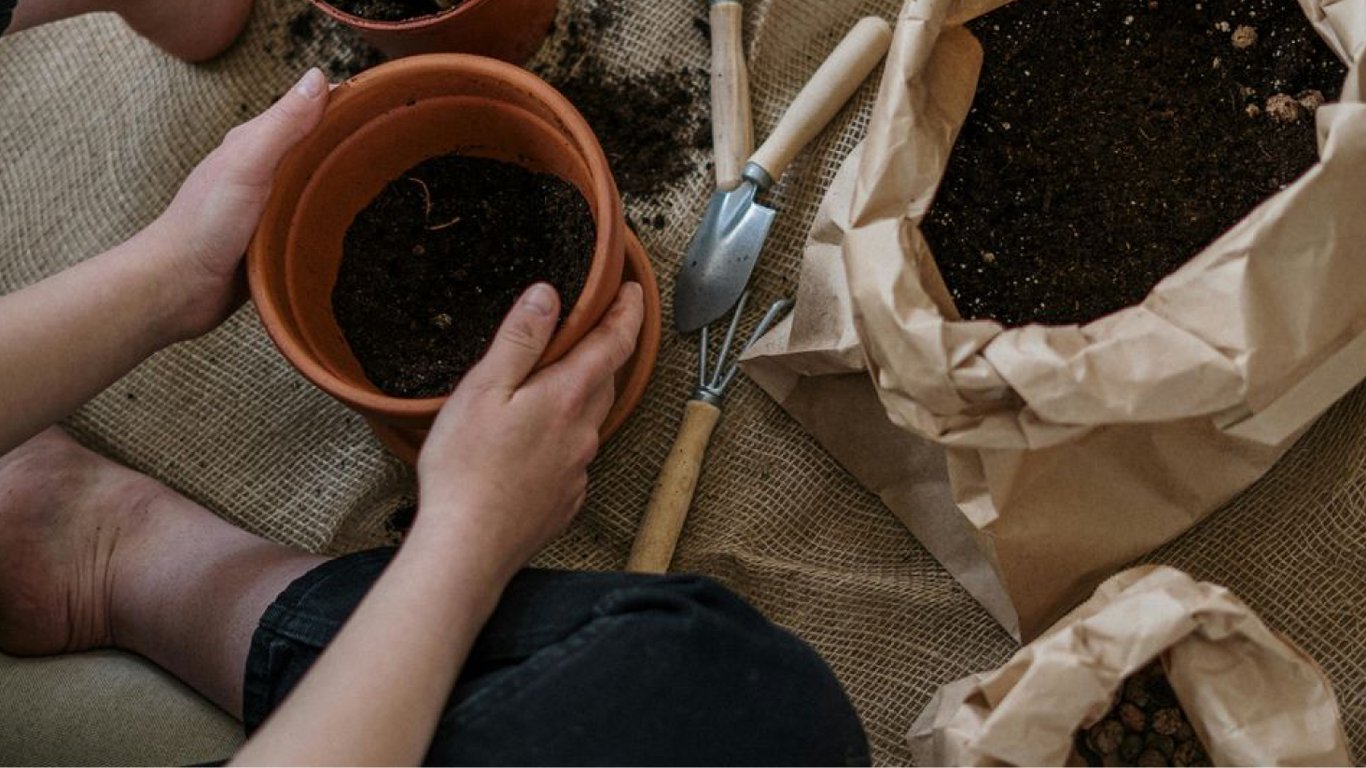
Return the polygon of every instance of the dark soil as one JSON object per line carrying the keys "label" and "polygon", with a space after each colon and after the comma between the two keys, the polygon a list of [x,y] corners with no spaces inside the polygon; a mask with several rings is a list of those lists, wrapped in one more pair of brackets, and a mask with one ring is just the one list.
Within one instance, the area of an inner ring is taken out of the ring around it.
{"label": "dark soil", "polygon": [[1316,162],[1316,141],[1312,108],[1315,90],[1331,101],[1337,97],[1346,70],[1317,36],[1297,3],[1275,0],[1021,0],[969,24],[984,46],[986,59],[975,101],[923,229],[957,306],[964,318],[993,318],[1007,325],[1084,323],[1140,301],[1156,283]]}
{"label": "dark soil", "polygon": [[604,41],[617,27],[630,6],[619,0],[587,0],[577,5],[569,16],[559,54],[540,73],[579,109],[600,140],[619,188],[626,198],[655,196],[699,168],[701,156],[711,145],[707,72],[704,68],[667,66],[656,71],[615,71],[600,52],[609,47]]}
{"label": "dark soil", "polygon": [[351,15],[375,21],[403,21],[443,13],[452,9],[460,4],[462,0],[453,0],[443,3],[432,0],[332,0],[331,6]]}
{"label": "dark soil", "polygon": [[1107,715],[1094,725],[1078,732],[1075,737],[1075,748],[1088,766],[1119,765],[1160,766],[1210,766],[1210,758],[1191,725],[1159,663],[1155,662],[1128,678]]}
{"label": "dark soil", "polygon": [[533,173],[517,165],[486,159],[449,155],[426,160],[394,180],[354,219],[345,237],[339,277],[332,296],[334,313],[345,338],[371,381],[386,394],[403,397],[430,397],[448,393],[486,349],[501,320],[524,289],[536,281],[548,281],[558,290],[565,315],[581,293],[597,238],[590,207],[577,188],[556,176]]}

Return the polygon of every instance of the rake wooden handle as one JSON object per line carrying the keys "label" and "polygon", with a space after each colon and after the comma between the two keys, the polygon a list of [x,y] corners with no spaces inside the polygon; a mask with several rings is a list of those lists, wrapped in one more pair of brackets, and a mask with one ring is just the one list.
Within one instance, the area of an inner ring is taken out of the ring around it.
{"label": "rake wooden handle", "polygon": [[892,32],[890,25],[880,17],[866,17],[856,24],[799,93],[769,137],[749,160],[765,170],[773,180],[779,179],[795,156],[820,133],[858,89],[890,47]]}
{"label": "rake wooden handle", "polygon": [[667,571],[692,501],[707,448],[721,412],[716,406],[699,400],[689,400],[686,405],[682,423],[674,444],[661,472],[631,551],[627,566],[628,571],[647,573],[662,573]]}
{"label": "rake wooden handle", "polygon": [[740,184],[742,167],[753,150],[753,133],[747,68],[742,45],[742,4],[737,0],[713,0],[710,9],[710,22],[712,53],[711,85],[712,127],[715,172],[717,189],[730,190]]}

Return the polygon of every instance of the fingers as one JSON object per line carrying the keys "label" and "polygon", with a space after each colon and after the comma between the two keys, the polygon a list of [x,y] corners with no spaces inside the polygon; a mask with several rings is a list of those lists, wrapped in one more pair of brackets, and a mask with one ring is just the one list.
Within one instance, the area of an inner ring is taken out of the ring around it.
{"label": "fingers", "polygon": [[269,185],[277,167],[283,155],[315,127],[321,118],[328,99],[329,90],[327,81],[320,69],[312,68],[282,97],[254,119],[234,129],[225,140],[221,150],[230,154],[226,161],[239,183],[250,185]]}
{"label": "fingers", "polygon": [[601,322],[561,360],[547,370],[550,375],[577,385],[577,389],[590,392],[595,391],[601,381],[609,380],[630,358],[634,352],[643,317],[643,293],[638,283],[628,282],[622,285],[616,301]]}
{"label": "fingers", "polygon": [[613,379],[609,379],[597,388],[589,399],[585,409],[585,414],[591,424],[600,427],[605,420],[615,400],[615,387]]}
{"label": "fingers", "polygon": [[503,322],[483,360],[470,371],[468,376],[510,392],[520,386],[532,372],[546,348],[558,322],[559,300],[555,291],[549,284],[537,283],[524,292]]}

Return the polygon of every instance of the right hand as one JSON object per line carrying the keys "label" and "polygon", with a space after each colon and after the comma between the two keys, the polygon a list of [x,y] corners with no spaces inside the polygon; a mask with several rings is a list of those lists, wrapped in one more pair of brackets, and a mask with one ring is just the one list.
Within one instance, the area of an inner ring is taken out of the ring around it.
{"label": "right hand", "polygon": [[437,417],[418,460],[420,501],[414,536],[440,527],[453,532],[470,546],[465,551],[496,571],[497,576],[507,580],[554,537],[563,532],[586,499],[587,468],[598,450],[598,432],[614,400],[614,374],[633,354],[643,315],[642,291],[638,283],[625,283],[603,321],[560,360],[538,371],[534,370],[558,324],[559,301],[552,287],[540,283],[525,292],[504,321],[483,360],[468,372]]}

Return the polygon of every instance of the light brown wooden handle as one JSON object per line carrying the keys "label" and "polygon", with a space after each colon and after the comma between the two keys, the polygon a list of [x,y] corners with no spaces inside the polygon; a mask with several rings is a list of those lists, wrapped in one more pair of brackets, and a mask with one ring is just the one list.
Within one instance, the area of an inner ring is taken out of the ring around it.
{"label": "light brown wooden handle", "polygon": [[717,407],[699,400],[689,400],[686,405],[682,423],[672,449],[662,469],[630,554],[626,570],[635,572],[662,573],[667,571],[692,501],[708,444],[721,412]]}
{"label": "light brown wooden handle", "polygon": [[763,168],[775,181],[780,178],[794,157],[820,133],[858,89],[890,47],[892,36],[891,26],[879,17],[866,17],[858,22],[825,61],[798,95],[768,138],[750,160]]}
{"label": "light brown wooden handle", "polygon": [[724,0],[710,5],[710,22],[712,53],[711,94],[714,161],[717,189],[730,190],[740,184],[742,168],[753,150],[753,134],[748,77],[742,42],[742,22],[743,8],[738,0]]}

